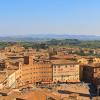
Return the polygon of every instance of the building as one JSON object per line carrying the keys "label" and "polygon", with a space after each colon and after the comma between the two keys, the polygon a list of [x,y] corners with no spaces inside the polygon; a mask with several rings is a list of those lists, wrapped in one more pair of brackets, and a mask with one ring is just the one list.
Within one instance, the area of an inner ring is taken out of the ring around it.
{"label": "building", "polygon": [[15,52],[13,53],[21,52],[25,50],[26,49],[18,44],[15,45],[7,47],[5,47],[5,51],[8,52]]}
{"label": "building", "polygon": [[83,65],[83,80],[86,82],[91,83],[95,85],[97,89],[97,94],[100,95],[100,63],[94,63],[96,64]]}
{"label": "building", "polygon": [[52,64],[53,70],[53,82],[80,82],[79,72],[80,70],[79,64],[75,62],[70,61],[72,62],[70,62],[66,60],[53,60],[52,62],[53,66]]}
{"label": "building", "polygon": [[84,81],[95,84],[95,85],[99,85],[100,83],[100,63],[97,63],[95,64],[83,65],[83,77],[84,75],[83,79]]}
{"label": "building", "polygon": [[100,63],[100,58],[95,58],[97,57],[93,58],[93,63]]}
{"label": "building", "polygon": [[88,62],[89,64],[88,59],[81,57],[83,58],[78,58],[77,62],[79,62],[81,64],[88,64]]}
{"label": "building", "polygon": [[52,67],[50,61],[46,60],[38,60],[40,59],[35,60],[34,57],[35,56],[26,56],[24,59],[24,64],[20,65],[21,73],[21,77],[20,78],[21,82],[19,82],[23,84],[21,85],[26,85],[30,83],[31,84],[32,83],[36,84],[37,83],[45,82],[49,83],[52,82],[53,77],[52,74]]}

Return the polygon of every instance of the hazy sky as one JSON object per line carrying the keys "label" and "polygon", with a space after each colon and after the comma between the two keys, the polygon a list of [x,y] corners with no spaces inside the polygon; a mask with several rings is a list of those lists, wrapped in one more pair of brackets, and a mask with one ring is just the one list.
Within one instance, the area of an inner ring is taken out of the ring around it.
{"label": "hazy sky", "polygon": [[56,33],[60,34],[64,33],[73,34],[93,34],[100,35],[100,0],[0,0],[0,35],[5,34],[11,35],[20,34],[24,35],[25,34],[29,34]]}

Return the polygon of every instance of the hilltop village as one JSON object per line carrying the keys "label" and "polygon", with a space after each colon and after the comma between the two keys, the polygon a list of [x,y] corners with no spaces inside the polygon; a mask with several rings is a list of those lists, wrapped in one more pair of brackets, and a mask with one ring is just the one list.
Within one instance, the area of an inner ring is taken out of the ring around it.
{"label": "hilltop village", "polygon": [[[38,50],[30,48],[25,49],[24,47],[18,44],[15,44],[4,48],[0,50],[0,100],[100,100],[100,58],[95,56],[81,56],[77,54],[73,53],[80,50],[79,48],[73,48],[63,47],[44,49],[40,49]],[[87,49],[83,49],[84,53],[88,53],[88,52],[100,54],[100,49],[93,50]]]}

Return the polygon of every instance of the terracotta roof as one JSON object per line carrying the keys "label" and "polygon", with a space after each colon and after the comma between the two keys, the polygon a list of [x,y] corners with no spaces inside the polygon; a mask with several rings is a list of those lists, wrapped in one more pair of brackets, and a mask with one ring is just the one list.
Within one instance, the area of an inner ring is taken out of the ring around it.
{"label": "terracotta roof", "polygon": [[18,98],[28,100],[46,100],[46,95],[45,95],[42,93],[38,91],[32,91],[34,92],[30,92],[24,93],[17,97]]}
{"label": "terracotta roof", "polygon": [[85,64],[85,66],[94,67],[100,67],[100,63],[97,63],[93,64],[95,63],[91,63],[89,64]]}
{"label": "terracotta roof", "polygon": [[69,64],[67,65],[74,64],[80,64],[78,62],[66,60],[51,60],[51,63],[54,64]]}
{"label": "terracotta roof", "polygon": [[78,55],[54,55],[56,56],[52,56],[52,58],[61,59],[69,59],[74,58]]}
{"label": "terracotta roof", "polygon": [[13,89],[7,88],[3,88],[5,89],[0,89],[0,94],[8,95],[11,91]]}
{"label": "terracotta roof", "polygon": [[100,63],[95,63],[94,66],[96,67],[100,67]]}
{"label": "terracotta roof", "polygon": [[0,100],[14,100],[14,97],[10,96],[0,96]]}

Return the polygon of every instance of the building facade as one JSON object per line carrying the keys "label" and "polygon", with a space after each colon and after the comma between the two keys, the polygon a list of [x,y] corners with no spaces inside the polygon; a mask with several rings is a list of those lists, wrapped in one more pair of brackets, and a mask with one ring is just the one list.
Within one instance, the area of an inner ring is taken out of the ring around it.
{"label": "building facade", "polygon": [[53,68],[53,82],[79,82],[80,81],[79,72],[80,68],[79,70],[79,64],[77,63],[71,62],[67,62],[67,60],[64,64],[62,61],[57,61],[53,62],[53,66],[52,64]]}

